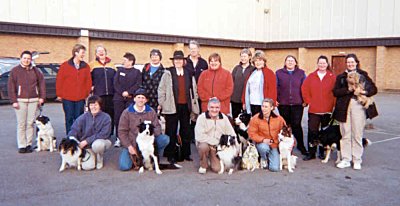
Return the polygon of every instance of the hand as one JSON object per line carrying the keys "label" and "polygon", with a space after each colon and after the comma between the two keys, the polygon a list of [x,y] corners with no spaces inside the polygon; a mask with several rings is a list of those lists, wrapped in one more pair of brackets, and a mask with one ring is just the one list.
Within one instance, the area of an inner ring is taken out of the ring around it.
{"label": "hand", "polygon": [[267,145],[271,145],[271,139],[265,139],[264,138],[263,143],[269,144]]}
{"label": "hand", "polygon": [[303,107],[307,107],[308,105],[308,104],[304,102],[302,105]]}
{"label": "hand", "polygon": [[137,155],[137,152],[135,148],[134,148],[131,144],[128,148],[129,153],[132,155]]}
{"label": "hand", "polygon": [[54,100],[61,102],[62,100],[62,98],[60,97],[58,97]]}
{"label": "hand", "polygon": [[44,101],[44,99],[40,98],[39,99],[39,106],[43,105]]}
{"label": "hand", "polygon": [[158,105],[157,110],[158,110],[157,113],[160,111],[162,110],[160,109],[162,109],[160,105]]}
{"label": "hand", "polygon": [[94,86],[92,86],[91,89],[92,92],[94,90]]}
{"label": "hand", "polygon": [[87,146],[88,142],[85,140],[79,143],[79,147],[82,149]]}
{"label": "hand", "polygon": [[246,110],[246,105],[244,103],[242,106],[243,111],[244,110]]}
{"label": "hand", "polygon": [[19,108],[19,104],[16,102],[12,104],[13,108],[15,108],[17,111]]}
{"label": "hand", "polygon": [[276,102],[276,107],[280,106],[279,105],[279,102],[277,100]]}
{"label": "hand", "polygon": [[123,97],[128,97],[129,95],[130,94],[126,91],[125,90],[122,94]]}

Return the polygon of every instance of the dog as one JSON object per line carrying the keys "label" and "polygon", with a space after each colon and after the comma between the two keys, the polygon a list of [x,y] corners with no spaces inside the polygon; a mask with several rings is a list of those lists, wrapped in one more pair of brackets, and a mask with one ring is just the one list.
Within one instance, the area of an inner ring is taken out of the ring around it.
{"label": "dog", "polygon": [[138,125],[139,131],[139,133],[136,139],[137,145],[137,150],[139,153],[139,173],[143,173],[145,169],[149,170],[153,170],[153,162],[154,164],[156,174],[162,174],[162,173],[159,167],[157,155],[156,157],[155,152],[155,144],[154,129],[154,125],[151,124],[151,121],[145,121]]}
{"label": "dog", "polygon": [[363,81],[361,80],[361,76],[359,73],[355,72],[352,72],[347,75],[347,81],[349,90],[354,91],[354,95],[357,97],[357,101],[361,104],[362,104],[365,109],[366,109],[371,105],[375,102],[374,101],[373,97],[368,97],[364,94],[366,93],[365,88],[365,81]]}
{"label": "dog", "polygon": [[70,137],[64,138],[61,142],[59,146],[59,150],[62,161],[59,171],[59,172],[63,172],[66,168],[67,166],[70,167],[76,167],[78,171],[79,170],[91,170],[95,168],[96,166],[95,153],[90,149],[81,149],[79,146],[79,142],[75,137],[71,136]]}
{"label": "dog", "polygon": [[246,149],[243,154],[242,159],[241,167],[242,169],[246,169],[250,171],[253,171],[260,168],[260,164],[258,160],[259,159],[259,155],[256,146],[252,143],[248,142],[247,148]]}
{"label": "dog", "polygon": [[[340,128],[339,125],[336,125],[331,123],[327,126],[322,128],[319,132],[319,139],[314,141],[316,142],[311,146],[317,146],[319,145],[323,146],[326,153],[325,159],[321,160],[322,163],[327,163],[329,160],[332,152],[336,149],[337,151],[337,157],[336,164],[340,162],[341,160],[340,145],[340,141],[342,137],[340,132]],[[366,138],[362,138],[362,143],[364,148],[368,146],[371,142]]]}
{"label": "dog", "polygon": [[221,135],[220,141],[217,147],[217,155],[220,160],[220,164],[221,168],[218,174],[223,174],[226,169],[230,169],[229,170],[228,174],[230,175],[233,173],[234,169],[238,169],[240,161],[240,157],[239,154],[240,150],[240,146],[238,140],[236,136],[225,135]]}
{"label": "dog", "polygon": [[251,141],[249,138],[247,131],[249,123],[252,115],[245,112],[242,113],[240,113],[237,118],[235,118],[233,126],[238,138],[239,138],[240,150],[240,156],[243,156],[243,151],[245,151],[247,147],[249,142]]}
{"label": "dog", "polygon": [[280,170],[282,170],[284,165],[284,164],[283,160],[286,159],[287,167],[287,168],[290,173],[295,172],[292,170],[296,167],[297,157],[293,155],[292,154],[293,149],[295,146],[295,141],[294,136],[293,136],[291,127],[285,125],[283,127],[278,135],[279,141],[280,161]]}
{"label": "dog", "polygon": [[36,152],[48,150],[51,152],[56,151],[56,138],[54,135],[54,130],[50,121],[49,117],[41,115],[36,118],[35,122],[38,130],[37,137],[37,145]]}

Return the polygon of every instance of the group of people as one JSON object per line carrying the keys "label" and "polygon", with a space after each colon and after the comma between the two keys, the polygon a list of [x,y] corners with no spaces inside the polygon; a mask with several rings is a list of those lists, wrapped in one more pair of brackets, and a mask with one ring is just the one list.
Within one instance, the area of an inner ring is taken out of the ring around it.
{"label": "group of people", "polygon": [[[279,171],[278,134],[284,125],[291,125],[298,147],[305,161],[316,158],[317,148],[312,145],[313,141],[318,139],[319,129],[328,125],[332,118],[339,122],[342,136],[341,145],[342,160],[337,164],[338,168],[350,167],[352,161],[354,169],[361,169],[363,148],[362,143],[363,132],[366,118],[374,118],[377,114],[375,106],[365,109],[354,95],[354,90],[348,86],[346,78],[348,74],[356,72],[360,74],[365,89],[362,95],[371,96],[377,94],[377,88],[367,73],[360,68],[360,62],[355,54],[346,55],[346,71],[336,77],[331,70],[327,56],[318,57],[316,70],[307,76],[304,70],[300,69],[296,58],[289,54],[285,59],[283,67],[274,73],[267,65],[267,59],[264,51],[256,50],[254,56],[249,49],[241,50],[239,63],[231,72],[223,68],[221,57],[217,52],[209,55],[208,62],[199,55],[200,45],[195,41],[189,41],[190,54],[186,57],[182,51],[177,50],[170,59],[174,66],[166,68],[161,64],[162,56],[160,49],[152,49],[150,53],[150,62],[145,64],[141,72],[134,68],[136,59],[134,55],[128,52],[123,57],[122,67],[115,68],[104,46],[96,46],[96,60],[88,64],[83,61],[87,49],[79,43],[72,48],[72,57],[61,65],[57,76],[56,85],[57,100],[62,101],[65,118],[66,135],[78,138],[81,148],[90,148],[96,153],[97,169],[103,168],[103,157],[105,150],[112,146],[111,136],[115,130],[115,146],[122,145],[119,161],[119,169],[123,171],[130,170],[133,164],[130,155],[138,154],[136,143],[136,138],[139,132],[137,126],[144,121],[150,121],[155,127],[154,134],[159,156],[164,155],[171,164],[181,161],[194,161],[191,157],[191,143],[194,139],[200,158],[199,173],[205,174],[209,167],[215,172],[219,172],[220,167],[216,152],[216,147],[222,134],[236,135],[229,118],[235,118],[244,111],[252,115],[248,130],[249,138],[255,143],[261,158],[261,166],[272,171]],[[23,153],[32,152],[33,124],[37,108],[46,98],[43,74],[31,64],[32,53],[25,51],[21,54],[21,63],[11,71],[8,84],[10,97],[17,116],[17,132],[18,152]],[[303,110],[308,106],[308,148],[304,145],[302,125]],[[159,116],[165,117],[165,133],[162,133]],[[324,158],[324,150],[319,148],[318,157]],[[86,101],[89,112],[84,113]],[[179,153],[176,146],[180,147]]]}

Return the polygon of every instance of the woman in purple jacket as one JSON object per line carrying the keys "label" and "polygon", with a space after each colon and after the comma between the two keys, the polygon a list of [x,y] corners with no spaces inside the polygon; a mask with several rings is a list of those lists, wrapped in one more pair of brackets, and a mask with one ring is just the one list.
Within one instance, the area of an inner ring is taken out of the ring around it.
{"label": "woman in purple jacket", "polygon": [[277,95],[278,108],[280,115],[285,119],[286,123],[292,127],[293,134],[297,141],[297,148],[301,153],[303,155],[307,155],[307,151],[305,148],[303,140],[303,132],[301,124],[303,113],[304,106],[306,106],[303,100],[301,91],[301,87],[306,77],[304,70],[303,70],[298,67],[296,58],[292,55],[288,55],[285,59],[284,67],[276,71],[277,85],[277,89],[278,97]]}

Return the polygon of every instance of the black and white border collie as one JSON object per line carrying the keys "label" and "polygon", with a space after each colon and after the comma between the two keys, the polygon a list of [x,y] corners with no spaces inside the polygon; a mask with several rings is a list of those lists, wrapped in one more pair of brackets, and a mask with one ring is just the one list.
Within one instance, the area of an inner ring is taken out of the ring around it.
{"label": "black and white border collie", "polygon": [[241,113],[240,113],[236,119],[235,117],[234,124],[234,129],[239,139],[240,149],[240,156],[243,156],[243,150],[244,152],[251,141],[249,138],[247,131],[248,130],[248,126],[252,116],[249,114],[245,112]]}
{"label": "black and white border collie", "polygon": [[75,137],[71,136],[70,137],[64,138],[61,142],[59,146],[59,150],[62,161],[59,171],[59,172],[63,172],[66,168],[67,167],[76,167],[78,171],[79,170],[91,170],[95,168],[96,164],[95,155],[93,151],[89,149],[81,149],[79,146],[79,142]]}
{"label": "black and white border collie", "polygon": [[153,170],[153,162],[156,174],[162,174],[162,173],[159,167],[158,159],[155,153],[155,144],[154,129],[154,125],[151,124],[151,121],[145,121],[138,125],[139,131],[139,133],[136,139],[138,152],[139,154],[139,173],[143,173],[145,169],[149,170]]}
{"label": "black and white border collie", "polygon": [[38,129],[37,138],[37,145],[36,152],[48,150],[51,152],[56,151],[56,138],[54,135],[54,130],[50,121],[49,117],[41,115],[37,117],[35,121],[37,129]]}
{"label": "black and white border collie", "polygon": [[240,146],[238,142],[237,137],[228,135],[222,135],[220,139],[220,141],[217,147],[217,156],[218,156],[220,160],[220,164],[221,168],[218,174],[223,174],[226,169],[230,169],[228,173],[229,175],[233,173],[234,169],[239,169],[240,163],[240,158],[239,154],[240,150]]}

